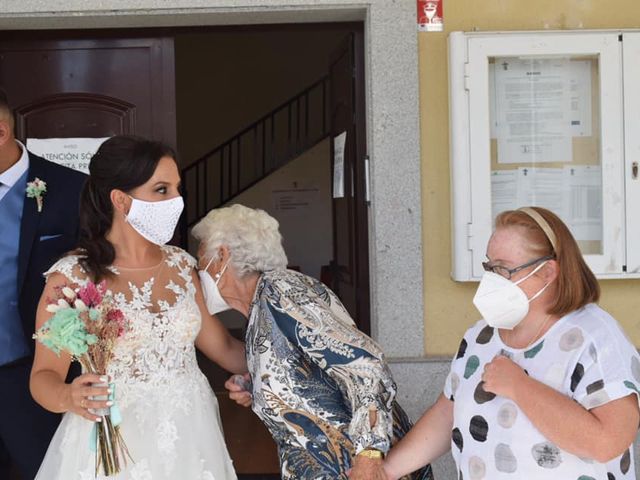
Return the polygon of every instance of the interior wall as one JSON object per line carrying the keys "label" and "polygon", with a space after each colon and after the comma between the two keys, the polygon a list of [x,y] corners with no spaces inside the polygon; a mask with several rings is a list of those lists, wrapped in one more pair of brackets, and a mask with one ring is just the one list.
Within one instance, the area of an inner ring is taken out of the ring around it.
{"label": "interior wall", "polygon": [[234,199],[230,204],[238,203],[249,207],[262,209],[278,220],[289,265],[299,267],[303,273],[320,279],[320,269],[322,265],[328,265],[332,257],[332,212],[330,147],[329,140],[326,139]]}
{"label": "interior wall", "polygon": [[249,125],[328,73],[330,54],[351,29],[350,24],[329,24],[325,26],[309,25],[303,28],[277,26],[255,29],[248,28],[228,29],[206,33],[177,34],[175,41],[177,120],[178,147],[182,164],[187,165]]}
{"label": "interior wall", "polygon": [[[474,0],[444,0],[444,32],[419,33],[419,82],[420,90],[423,236],[425,325],[425,350],[428,355],[453,355],[465,330],[480,317],[471,302],[477,283],[456,283],[450,279],[451,253],[448,91],[447,60],[447,34],[452,31],[551,30],[637,28],[640,15],[640,3],[633,0],[612,0],[605,2],[590,0],[539,0],[535,2],[535,15],[530,1],[520,0],[499,0],[488,2],[478,2]],[[636,313],[640,308],[640,280],[609,280],[601,282],[602,290],[601,305],[619,321],[636,345],[640,345],[640,318]]]}

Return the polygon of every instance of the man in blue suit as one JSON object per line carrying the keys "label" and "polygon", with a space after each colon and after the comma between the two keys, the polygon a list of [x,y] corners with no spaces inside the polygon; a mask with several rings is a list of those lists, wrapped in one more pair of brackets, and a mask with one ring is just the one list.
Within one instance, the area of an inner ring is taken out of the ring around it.
{"label": "man in blue suit", "polygon": [[[14,119],[5,94],[0,89],[0,480],[8,479],[12,462],[25,480],[30,480],[35,476],[59,421],[59,416],[46,411],[34,402],[29,391],[29,378],[33,357],[34,344],[32,338],[34,331],[36,310],[44,285],[43,273],[62,255],[75,247],[78,233],[78,201],[86,176],[80,173],[45,160],[29,152],[14,136]],[[40,200],[26,196],[27,185],[37,178],[46,183],[46,191],[40,195]]]}

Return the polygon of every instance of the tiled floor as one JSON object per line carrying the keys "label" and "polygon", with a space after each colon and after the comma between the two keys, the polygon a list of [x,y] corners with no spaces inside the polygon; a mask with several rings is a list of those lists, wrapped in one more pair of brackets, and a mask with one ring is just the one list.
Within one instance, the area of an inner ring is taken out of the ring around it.
{"label": "tiled floor", "polygon": [[224,381],[230,375],[213,363],[199,356],[200,367],[209,380],[218,399],[226,444],[233,461],[234,466],[239,475],[247,475],[247,480],[266,480],[279,479],[279,463],[275,444],[265,426],[249,408],[241,407],[229,398],[228,393],[224,388]]}
{"label": "tiled floor", "polygon": [[[267,430],[254,413],[249,409],[239,406],[228,398],[228,394],[221,392],[217,393],[224,432],[226,445],[233,460],[234,466],[239,475],[247,475],[246,479],[255,480],[265,480],[278,479],[279,463],[275,445]],[[249,475],[258,475],[253,478]]]}

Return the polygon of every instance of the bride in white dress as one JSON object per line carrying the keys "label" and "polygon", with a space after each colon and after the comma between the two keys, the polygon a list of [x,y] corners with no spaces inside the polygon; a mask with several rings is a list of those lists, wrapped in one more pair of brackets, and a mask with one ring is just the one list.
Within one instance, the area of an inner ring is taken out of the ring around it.
{"label": "bride in white dress", "polygon": [[[81,229],[78,251],[61,259],[46,273],[47,284],[38,308],[37,329],[52,316],[46,310],[47,298],[53,298],[55,287],[65,284],[84,285],[88,280],[105,282],[128,322],[125,334],[117,340],[114,356],[106,372],[115,388],[115,400],[122,414],[121,433],[133,460],[114,478],[132,480],[227,480],[236,478],[222,435],[217,400],[196,362],[195,347],[224,368],[235,373],[246,372],[244,344],[234,339],[215,317],[207,313],[195,268],[195,260],[180,248],[163,246],[172,236],[183,206],[179,191],[179,176],[173,152],[163,145],[137,138],[119,136],[107,140],[92,159],[90,167],[91,174],[82,196],[80,211]],[[50,445],[36,478],[44,480],[87,480],[95,478],[95,454],[89,448],[91,431],[97,418],[92,409],[108,407],[107,402],[90,400],[92,396],[106,394],[106,388],[90,386],[101,381],[98,375],[84,374],[65,384],[71,358],[63,354],[59,357],[38,343],[31,378],[31,391],[37,402],[50,411],[64,413],[63,419]]]}

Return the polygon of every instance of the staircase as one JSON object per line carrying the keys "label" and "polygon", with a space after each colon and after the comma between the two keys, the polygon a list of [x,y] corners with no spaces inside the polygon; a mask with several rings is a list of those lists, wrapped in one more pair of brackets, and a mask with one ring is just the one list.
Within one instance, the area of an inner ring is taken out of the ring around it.
{"label": "staircase", "polygon": [[211,210],[225,204],[269,175],[317,144],[329,135],[328,100],[328,76],[325,76],[254,122],[183,169],[182,174],[183,195],[185,200],[185,213],[183,218],[181,236],[185,245],[188,237],[188,230]]}

